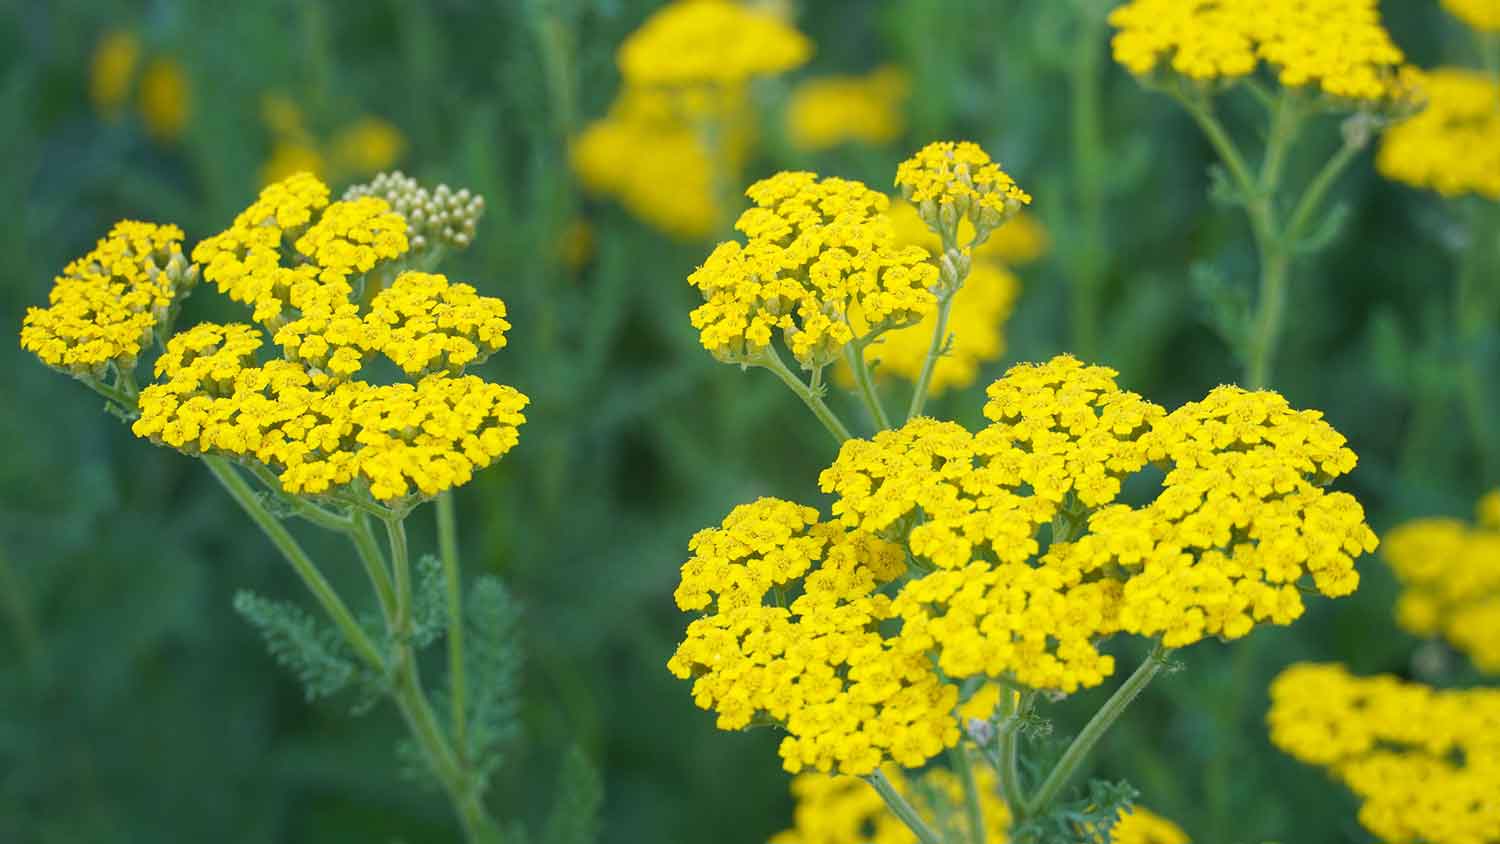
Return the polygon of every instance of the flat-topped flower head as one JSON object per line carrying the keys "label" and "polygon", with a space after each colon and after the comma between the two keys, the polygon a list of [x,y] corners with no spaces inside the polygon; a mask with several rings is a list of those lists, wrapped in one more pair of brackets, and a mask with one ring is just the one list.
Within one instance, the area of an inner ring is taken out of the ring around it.
{"label": "flat-topped flower head", "polygon": [[482,296],[471,285],[450,283],[443,275],[417,272],[405,272],[389,287],[377,294],[365,319],[368,342],[397,364],[410,377],[440,371],[457,373],[467,366],[476,365],[506,345],[505,333],[510,328],[504,303],[498,298]]}
{"label": "flat-topped flower head", "polygon": [[1302,663],[1285,670],[1270,686],[1271,708],[1267,717],[1272,742],[1297,760],[1325,768],[1361,800],[1358,822],[1381,841],[1421,841],[1436,844],[1470,844],[1493,841],[1500,826],[1500,805],[1494,798],[1500,791],[1500,689],[1440,690],[1388,676],[1356,677],[1341,665]]}
{"label": "flat-topped flower head", "polygon": [[1397,622],[1406,630],[1421,636],[1441,636],[1471,658],[1476,666],[1485,673],[1500,674],[1500,525],[1487,510],[1494,507],[1496,492],[1481,500],[1479,524],[1473,525],[1452,518],[1427,518],[1408,521],[1392,529],[1385,538],[1383,554],[1404,586],[1396,607]]}
{"label": "flat-topped flower head", "polygon": [[787,127],[789,138],[796,147],[808,150],[830,149],[844,143],[859,142],[874,145],[890,143],[900,135],[906,125],[902,109],[911,89],[907,73],[897,67],[882,67],[864,76],[827,76],[810,79],[793,88],[787,111]]}
{"label": "flat-topped flower head", "polygon": [[[898,166],[895,183],[901,190],[902,196],[917,208],[922,219],[949,244],[966,249],[977,247],[1023,206],[1031,203],[1031,197],[974,142],[944,142],[930,143]],[[973,229],[973,238],[959,241],[959,226],[966,219]]]}
{"label": "flat-topped flower head", "polygon": [[[880,796],[867,782],[855,777],[810,773],[796,776],[789,785],[794,801],[793,827],[771,837],[769,844],[915,844],[917,838],[888,808]],[[918,773],[908,773],[890,764],[881,769],[894,789],[925,817],[934,819],[935,831],[946,841],[988,840],[1000,844],[1007,840],[1012,819],[993,769],[986,765],[975,766],[974,775],[983,835],[977,837],[970,828],[963,783],[955,773],[943,768],[930,768]]]}
{"label": "flat-topped flower head", "polygon": [[718,728],[737,731],[757,722],[777,725],[788,733],[779,748],[788,772],[813,771],[869,774],[887,760],[917,767],[956,743],[960,734],[952,713],[958,697],[958,688],[938,681],[925,655],[897,652],[879,628],[891,615],[891,600],[878,590],[905,571],[902,549],[865,533],[818,521],[818,511],[777,499],[765,498],[736,508],[719,527],[698,532],[689,545],[695,555],[682,566],[682,580],[675,596],[680,609],[700,611],[668,665],[675,677],[693,679],[693,695],[698,706],[716,711]]}
{"label": "flat-topped flower head", "polygon": [[1285,87],[1310,87],[1339,100],[1378,104],[1408,97],[1408,82],[1401,78],[1405,58],[1382,25],[1377,0],[1131,0],[1111,13],[1109,20],[1117,31],[1112,42],[1115,59],[1137,76],[1165,70],[1197,82],[1230,81],[1250,76],[1263,61]]}
{"label": "flat-topped flower head", "polygon": [[1500,3],[1495,0],[1441,0],[1443,8],[1476,30],[1489,33],[1500,33]]}
{"label": "flat-topped flower head", "polygon": [[181,251],[182,231],[176,226],[127,221],[116,224],[91,252],[69,264],[54,281],[47,308],[28,308],[20,336],[21,347],[37,355],[45,364],[78,378],[103,378],[111,366],[121,373],[130,373],[159,325],[166,321],[173,307],[190,292],[197,280],[198,268],[189,266]]}
{"label": "flat-topped flower head", "polygon": [[808,370],[827,366],[857,337],[853,319],[862,319],[866,330],[878,331],[914,323],[936,306],[931,288],[938,280],[938,271],[921,247],[896,245],[889,220],[882,216],[890,200],[858,182],[834,178],[820,179],[810,172],[785,172],[753,184],[746,193],[756,205],[742,214],[735,227],[747,236],[746,243],[722,242],[688,281],[702,293],[706,302],[690,315],[704,347],[724,361],[750,363],[757,361],[779,333],[795,358]]}
{"label": "flat-topped flower head", "polygon": [[772,14],[726,0],[696,0],[692,2],[671,3],[658,10],[621,44],[616,59],[626,83],[637,85],[688,86],[741,84],[754,77],[782,73],[803,65],[812,54],[812,44],[805,36]]}
{"label": "flat-topped flower head", "polygon": [[1500,202],[1500,82],[1481,72],[1448,66],[1426,72],[1422,88],[1426,105],[1421,111],[1384,131],[1376,161],[1378,171],[1387,178],[1448,196],[1474,194]]}

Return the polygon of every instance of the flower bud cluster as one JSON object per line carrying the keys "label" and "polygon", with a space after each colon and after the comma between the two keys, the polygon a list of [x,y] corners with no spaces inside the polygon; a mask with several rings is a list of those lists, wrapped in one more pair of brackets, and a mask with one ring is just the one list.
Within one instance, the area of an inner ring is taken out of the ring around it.
{"label": "flower bud cluster", "polygon": [[399,171],[377,174],[370,182],[351,187],[344,193],[344,200],[350,201],[363,197],[377,197],[386,201],[391,209],[406,220],[411,255],[417,256],[434,249],[463,250],[473,242],[477,225],[485,210],[484,198],[464,188],[455,191],[443,183],[430,190]]}

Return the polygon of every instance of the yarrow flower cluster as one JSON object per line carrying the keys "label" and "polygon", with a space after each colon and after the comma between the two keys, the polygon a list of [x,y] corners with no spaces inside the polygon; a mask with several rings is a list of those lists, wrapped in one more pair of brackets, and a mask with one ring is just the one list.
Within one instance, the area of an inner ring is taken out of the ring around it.
{"label": "yarrow flower cluster", "polygon": [[179,138],[191,117],[191,84],[181,63],[170,56],[153,56],[142,63],[143,46],[136,33],[124,29],[107,32],[100,40],[91,60],[89,95],[96,109],[109,120],[117,118],[134,90],[137,110],[148,134],[158,141],[171,142]]}
{"label": "yarrow flower cluster", "polygon": [[1424,109],[1388,129],[1383,135],[1376,161],[1379,172],[1387,178],[1448,196],[1474,194],[1500,201],[1500,83],[1486,73],[1448,66],[1427,72],[1423,83]]}
{"label": "yarrow flower cluster", "polygon": [[809,39],[773,15],[726,0],[695,0],[671,3],[654,13],[620,45],[616,60],[627,83],[635,85],[688,86],[703,85],[735,86],[757,76],[779,74],[804,64],[813,50]]}
{"label": "yarrow flower cluster", "polygon": [[167,322],[175,306],[191,291],[198,278],[198,268],[189,266],[181,251],[182,231],[176,226],[127,221],[116,224],[91,252],[69,264],[55,280],[46,308],[29,307],[23,322],[20,347],[35,354],[49,366],[79,378],[104,379],[112,366],[119,373],[132,373],[140,354],[151,342],[157,328]]}
{"label": "yarrow flower cluster", "polygon": [[[795,802],[792,827],[773,836],[768,844],[915,844],[917,837],[889,811],[877,792],[859,778],[812,773],[796,776],[789,785]],[[971,832],[962,782],[952,771],[933,767],[911,775],[892,765],[881,769],[894,788],[925,816],[938,819],[942,825],[934,830],[945,841],[984,840],[1001,844],[1010,839],[1011,812],[999,794],[998,777],[987,765],[974,770],[983,835],[978,837]],[[1190,840],[1176,824],[1140,806],[1122,812],[1109,830],[1108,841],[1117,844],[1189,844]],[[1102,844],[1103,835],[1094,836]]]}
{"label": "yarrow flower cluster", "polygon": [[1441,0],[1443,8],[1476,30],[1493,33],[1500,32],[1500,4],[1493,0]]}
{"label": "yarrow flower cluster", "polygon": [[1195,81],[1233,80],[1249,76],[1265,61],[1282,85],[1293,88],[1312,87],[1341,100],[1384,102],[1408,98],[1412,81],[1402,53],[1381,23],[1377,0],[1131,0],[1111,13],[1108,21],[1118,30],[1112,42],[1115,59],[1133,73],[1144,76],[1163,69]]}
{"label": "yarrow flower cluster", "polygon": [[[960,389],[975,383],[982,365],[999,359],[1005,351],[1005,326],[1020,292],[1020,279],[1008,268],[1035,260],[1046,248],[1046,233],[1032,217],[1021,213],[1012,219],[974,250],[969,275],[955,296],[948,324],[952,341],[934,366],[928,384],[929,395],[937,395],[951,389]],[[866,360],[879,363],[875,370],[877,376],[891,375],[911,381],[917,380],[925,364],[936,317],[931,312],[914,326],[888,332],[864,349]],[[943,250],[938,237],[924,224],[912,204],[902,201],[893,203],[888,213],[894,227],[897,243],[923,246],[936,261]],[[965,220],[960,227],[960,242],[972,240],[972,228]],[[845,366],[839,370],[844,380],[852,380]]]}
{"label": "yarrow flower cluster", "polygon": [[[830,525],[805,507],[791,524],[740,528],[750,514],[738,509],[722,531],[698,535],[677,599],[684,610],[718,608],[693,624],[672,668],[680,676],[699,676],[694,692],[701,707],[717,709],[723,729],[743,728],[759,713],[793,734],[782,746],[787,768],[867,774],[887,758],[912,768],[956,740],[954,711],[959,684],[991,677],[1063,694],[1100,684],[1116,667],[1098,644],[1116,631],[1158,637],[1167,648],[1189,645],[1211,635],[1237,639],[1259,623],[1288,624],[1304,612],[1299,587],[1304,580],[1326,596],[1346,595],[1357,585],[1352,558],[1376,546],[1356,500],[1320,486],[1353,468],[1354,456],[1316,411],[1292,411],[1278,394],[1224,387],[1171,413],[1116,385],[1114,371],[1062,356],[1042,365],[1015,366],[988,390],[990,425],[975,434],[956,424],[920,417],[868,440],[850,439],[820,478],[821,489],[835,496]],[[811,566],[801,536],[812,527],[853,538],[871,557],[840,560],[841,567],[871,569],[867,577],[838,576],[841,617],[858,626],[858,647],[821,644],[832,622],[809,623],[796,601],[787,609],[779,595]],[[877,738],[831,754],[807,754],[810,741],[842,742],[849,728],[881,712],[851,690],[871,670],[854,655],[896,665],[879,673],[889,695],[921,688],[923,742],[885,752]],[[818,706],[854,707],[862,715],[828,720],[821,708],[798,721],[801,679],[746,677],[744,664],[769,673],[800,646],[832,657],[819,665]],[[1124,479],[1150,463],[1167,472],[1160,494],[1142,508],[1116,503]],[[798,615],[771,640],[741,616],[784,618]],[[703,546],[729,549],[705,559]],[[735,683],[725,679],[723,666],[735,666]]]}
{"label": "yarrow flower cluster", "polygon": [[1362,800],[1358,821],[1382,841],[1421,841],[1433,844],[1467,844],[1494,841],[1500,823],[1500,731],[1500,689],[1440,690],[1385,675],[1357,678],[1341,665],[1304,663],[1288,668],[1272,683],[1269,720],[1272,742],[1299,761],[1325,768]]}
{"label": "yarrow flower cluster", "polygon": [[[1031,203],[1031,197],[976,144],[969,142],[933,142],[898,166],[895,183],[901,190],[902,196],[916,207],[922,220],[930,227],[961,248],[975,248],[1023,206]],[[969,241],[958,242],[959,223],[966,220],[973,227],[974,235]]]}
{"label": "yarrow flower cluster", "polygon": [[[225,231],[200,243],[192,252],[205,277],[233,300],[249,305],[259,325],[203,323],[169,337],[154,368],[158,380],[138,394],[119,393],[119,401],[134,400],[134,433],[192,454],[218,454],[250,461],[276,476],[286,493],[314,495],[366,488],[372,497],[392,505],[461,485],[514,446],[527,398],[515,390],[463,372],[505,345],[505,304],[437,274],[401,271],[381,290],[371,271],[392,266],[408,252],[407,221],[380,197],[364,196],[329,204],[327,186],[309,174],[271,185]],[[180,253],[181,232],[174,227],[121,222],[93,252],[70,265],[54,286],[52,307],[28,313],[21,344],[49,364],[80,376],[100,378],[111,365],[127,379],[154,330],[166,335],[174,307],[198,275]],[[383,355],[414,381],[379,386],[354,378],[374,355]],[[268,336],[281,355],[262,362],[259,356]],[[374,293],[363,310],[357,292]]]}
{"label": "yarrow flower cluster", "polygon": [[886,66],[863,76],[828,76],[809,79],[793,88],[787,111],[787,131],[792,143],[803,150],[829,149],[848,142],[861,142],[874,145],[892,142],[902,133],[905,123],[902,109],[911,89],[908,75],[899,68]]}
{"label": "yarrow flower cluster", "polygon": [[722,242],[688,281],[704,295],[705,303],[690,314],[704,347],[721,360],[753,364],[770,345],[777,331],[803,368],[818,369],[837,359],[846,345],[855,340],[854,315],[874,332],[914,324],[936,305],[931,289],[939,273],[920,246],[897,246],[890,221],[884,215],[890,200],[858,182],[834,178],[821,179],[809,172],[785,172],[753,184],[746,193],[756,206],[741,215],[735,226],[748,240]]}
{"label": "yarrow flower cluster", "polygon": [[1500,674],[1500,512],[1500,490],[1481,499],[1479,523],[1473,526],[1452,518],[1427,518],[1410,521],[1393,528],[1386,537],[1383,553],[1404,587],[1396,608],[1398,623],[1406,630],[1422,636],[1441,636],[1470,657],[1478,668],[1490,674]]}

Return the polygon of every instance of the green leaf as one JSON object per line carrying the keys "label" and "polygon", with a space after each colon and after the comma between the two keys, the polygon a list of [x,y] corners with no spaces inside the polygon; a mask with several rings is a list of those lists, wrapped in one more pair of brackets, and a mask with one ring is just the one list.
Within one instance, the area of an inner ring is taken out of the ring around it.
{"label": "green leaf", "polygon": [[544,844],[592,844],[597,839],[599,830],[598,814],[602,801],[602,786],[598,772],[579,747],[574,746],[564,757],[556,791],[557,797],[547,820],[543,840]]}
{"label": "green leaf", "polygon": [[1303,254],[1312,254],[1323,250],[1338,236],[1351,216],[1349,204],[1341,202],[1326,211],[1317,227],[1305,236],[1299,238],[1291,247],[1298,253]]}
{"label": "green leaf", "polygon": [[447,627],[446,597],[447,579],[441,562],[435,555],[425,554],[416,563],[416,586],[413,597],[413,624],[411,637],[413,647],[419,650],[428,646],[445,632]]}
{"label": "green leaf", "polygon": [[523,658],[518,639],[521,615],[519,607],[500,580],[492,576],[480,576],[471,586],[465,611],[466,637],[465,659],[468,689],[468,754],[483,782],[502,764],[504,747],[519,733],[520,680]]}
{"label": "green leaf", "polygon": [[1059,802],[1042,814],[1028,818],[1013,828],[1010,840],[1015,844],[1095,844],[1110,840],[1109,834],[1122,810],[1131,810],[1138,793],[1129,783],[1090,780],[1086,793],[1072,800]]}
{"label": "green leaf", "polygon": [[330,696],[346,686],[355,673],[355,668],[338,634],[333,628],[318,621],[293,604],[269,600],[248,591],[240,591],[234,598],[234,609],[260,631],[273,658],[280,664],[293,672],[302,684],[308,701]]}

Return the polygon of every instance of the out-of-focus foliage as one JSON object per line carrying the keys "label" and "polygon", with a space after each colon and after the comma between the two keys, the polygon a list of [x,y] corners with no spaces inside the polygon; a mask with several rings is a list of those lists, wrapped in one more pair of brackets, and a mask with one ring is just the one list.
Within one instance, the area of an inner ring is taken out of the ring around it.
{"label": "out-of-focus foliage", "polygon": [[[715,364],[686,317],[701,300],[685,281],[712,244],[664,236],[614,202],[581,192],[570,164],[570,140],[607,111],[620,87],[614,51],[657,4],[643,0],[539,0],[343,3],[72,0],[10,4],[0,23],[0,194],[13,211],[0,231],[0,313],[14,332],[61,268],[122,218],[179,222],[192,243],[225,227],[281,154],[321,160],[337,192],[390,160],[426,183],[468,187],[489,202],[475,245],[446,268],[509,304],[513,353],[484,364],[487,373],[532,397],[522,444],[457,495],[467,565],[502,578],[522,612],[505,642],[527,656],[474,652],[494,662],[493,683],[470,706],[518,707],[519,735],[474,735],[498,751],[496,816],[526,823],[535,841],[590,841],[589,808],[602,798],[601,840],[758,842],[791,824],[791,801],[771,730],[723,736],[664,668],[683,625],[671,598],[690,533],[764,493],[817,502],[816,473],[834,456],[826,435],[775,379]],[[0,842],[454,840],[444,803],[392,775],[400,726],[387,710],[349,719],[349,693],[311,702],[233,607],[238,590],[309,606],[273,550],[194,461],[135,439],[80,386],[38,365],[9,340],[0,353],[0,674]],[[740,164],[742,185],[782,169],[811,169],[886,189],[895,164],[932,139],[971,138],[990,150],[1035,197],[1032,212],[1050,234],[1047,256],[1014,270],[1021,284],[1001,360],[981,367],[982,384],[1013,362],[1069,351],[1120,370],[1122,383],[1173,407],[1239,375],[1214,320],[1232,322],[1256,269],[1242,217],[1209,200],[1211,149],[1171,100],[1144,90],[1108,57],[1107,0],[841,0],[782,4],[816,48],[807,66],[749,87],[756,141]],[[1500,441],[1476,441],[1461,421],[1459,353],[1495,380],[1495,278],[1460,340],[1452,330],[1458,254],[1494,205],[1448,200],[1379,178],[1368,152],[1335,187],[1348,212],[1327,249],[1299,263],[1273,385],[1297,407],[1320,407],[1361,459],[1340,487],[1362,500],[1378,533],[1414,516],[1462,516],[1495,484]],[[1092,773],[1133,785],[1143,802],[1203,842],[1362,840],[1353,798],[1321,774],[1273,750],[1264,723],[1270,678],[1295,660],[1340,661],[1359,674],[1399,673],[1441,686],[1477,683],[1475,668],[1443,644],[1415,639],[1395,626],[1396,580],[1378,556],[1361,561],[1362,586],[1349,600],[1313,603],[1297,627],[1259,632],[1254,648],[1203,643],[1147,692],[1099,747]],[[909,86],[897,138],[801,152],[787,135],[784,111],[797,82],[899,67]],[[1386,1],[1382,9],[1395,40],[1417,65],[1479,65],[1465,30],[1436,4]],[[112,109],[90,98],[95,49],[118,31],[135,39],[135,66]],[[1303,174],[1340,142],[1335,123],[1307,135],[1285,166]],[[975,424],[982,390],[935,395],[928,412]],[[1073,734],[1109,691],[1100,688],[1058,707],[1057,740]],[[512,615],[500,599],[470,612],[478,636]],[[431,523],[413,518],[414,544],[431,548]],[[222,318],[205,296],[187,306],[196,318]],[[172,61],[180,80],[145,75],[156,61]],[[281,616],[285,641],[317,635]],[[852,416],[859,404],[835,387],[830,399]],[[1092,312],[1073,293],[1086,285],[1099,294]],[[354,564],[329,576],[355,584]],[[1079,138],[1088,122],[1102,145]]]}

